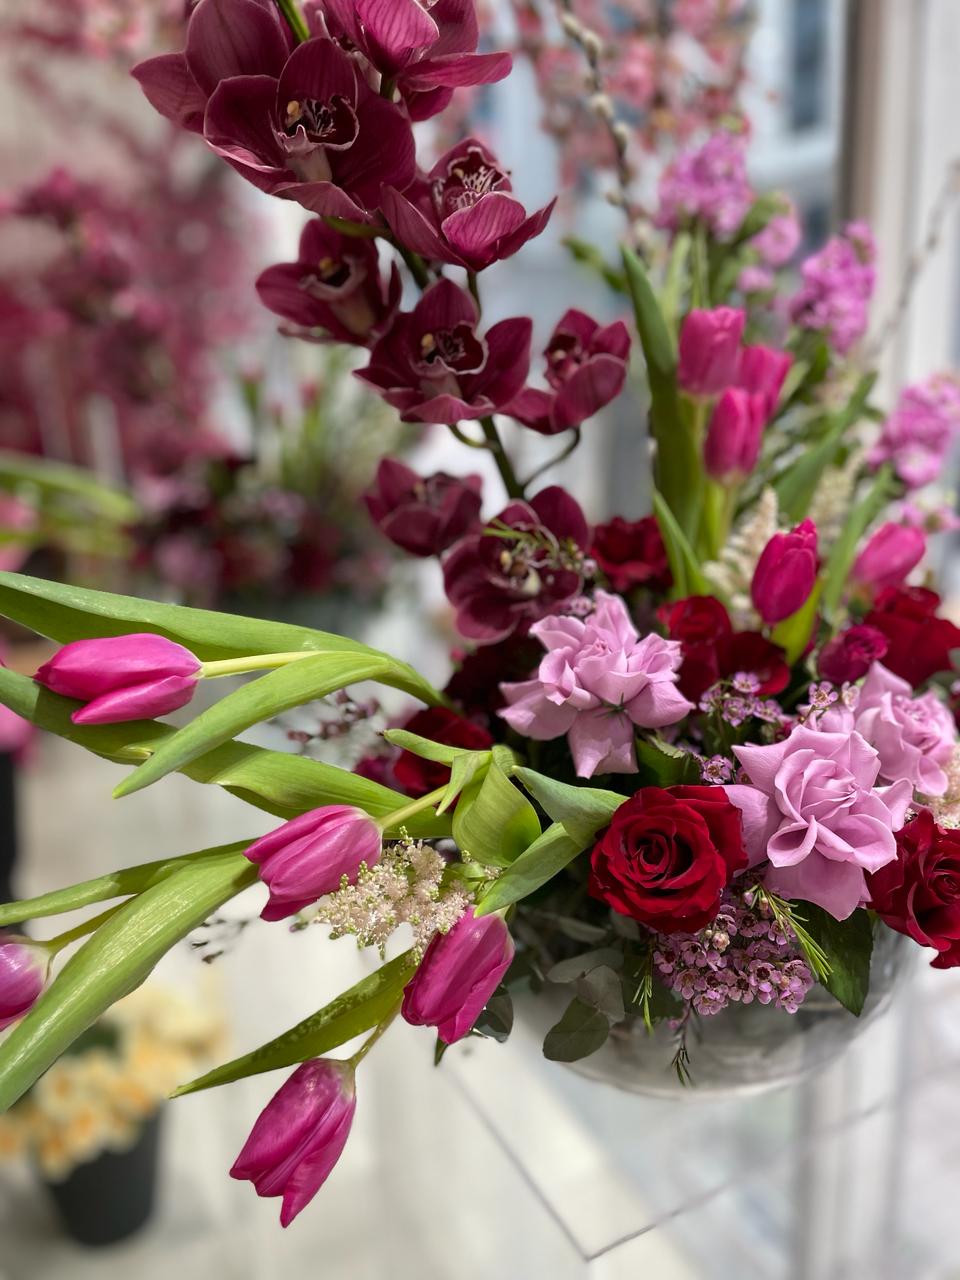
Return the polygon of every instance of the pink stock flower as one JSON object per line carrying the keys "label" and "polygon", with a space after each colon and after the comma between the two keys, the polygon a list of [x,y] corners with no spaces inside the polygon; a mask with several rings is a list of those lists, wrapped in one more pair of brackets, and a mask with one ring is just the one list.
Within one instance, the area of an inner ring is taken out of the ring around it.
{"label": "pink stock flower", "polygon": [[596,773],[631,773],[637,770],[634,740],[637,728],[660,728],[678,722],[694,707],[676,688],[683,653],[681,644],[650,633],[641,639],[621,598],[599,590],[595,596],[595,612],[584,619],[560,615],[548,616],[530,629],[547,651],[533,680],[501,685],[509,706],[498,713],[518,733],[536,740],[550,740],[566,734],[578,775],[589,778]]}
{"label": "pink stock flower", "polygon": [[887,587],[898,587],[923,558],[926,551],[926,537],[922,529],[888,521],[875,531],[859,553],[851,571],[852,581],[877,592]]}
{"label": "pink stock flower", "polygon": [[785,380],[793,361],[789,353],[761,345],[748,345],[741,348],[736,377],[736,385],[755,395],[763,396],[765,417],[768,421],[776,411]]}
{"label": "pink stock flower", "polygon": [[340,887],[344,877],[353,884],[362,864],[372,867],[379,861],[382,849],[381,830],[375,821],[360,809],[346,805],[327,805],[311,811],[289,821],[252,844],[245,850],[245,856],[260,867],[259,875],[270,891],[269,901],[261,913],[263,920],[274,921],[293,915]]}
{"label": "pink stock flower", "polygon": [[516,396],[528,374],[532,323],[528,318],[513,318],[496,323],[482,338],[476,331],[480,313],[471,295],[446,278],[429,287],[412,312],[399,312],[391,328],[372,349],[369,365],[355,375],[375,388],[400,414],[403,421],[451,424],[461,420],[480,419],[500,410]]}
{"label": "pink stock flower", "polygon": [[229,1173],[234,1179],[251,1181],[259,1197],[282,1197],[281,1225],[286,1228],[314,1197],[336,1165],[350,1133],[356,1105],[354,1070],[350,1063],[317,1058],[299,1066],[264,1108]]}
{"label": "pink stock flower", "polygon": [[719,307],[712,310],[692,310],[684,319],[679,338],[678,380],[682,389],[692,396],[707,398],[713,397],[735,382],[740,355],[740,345],[746,318],[744,310],[727,307]]}
{"label": "pink stock flower", "polygon": [[396,458],[384,458],[379,465],[375,482],[362,496],[371,517],[383,534],[392,542],[411,554],[425,557],[439,555],[460,538],[478,526],[481,507],[482,478],[474,474],[459,478],[440,472],[423,478]]}
{"label": "pink stock flower", "polygon": [[429,261],[444,262],[478,272],[499,260],[512,256],[527,242],[544,231],[556,201],[528,217],[522,204],[512,193],[511,181],[490,150],[472,137],[461,142],[441,157],[429,174],[415,181],[402,194],[392,186],[384,186],[381,201],[383,214],[400,243]]}
{"label": "pink stock flower", "polygon": [[145,633],[75,641],[64,646],[36,672],[34,679],[52,692],[82,701],[87,705],[72,713],[71,720],[77,724],[107,724],[165,715],[187,704],[191,699],[201,671],[201,663],[189,650],[159,635]]}
{"label": "pink stock flower", "polygon": [[924,382],[904,389],[894,411],[883,424],[880,435],[868,456],[869,464],[875,468],[890,462],[898,478],[910,489],[920,488],[938,479],[945,464],[948,451],[960,428],[960,383],[947,375],[937,375]]}
{"label": "pink stock flower", "polygon": [[826,680],[839,685],[857,680],[864,676],[876,660],[884,658],[888,648],[887,638],[877,628],[864,624],[855,624],[831,639],[821,648],[818,659],[818,665],[821,676]]}
{"label": "pink stock flower", "polygon": [[755,250],[764,264],[771,267],[782,267],[792,259],[802,240],[802,229],[796,209],[792,201],[786,200],[787,207],[786,211],[772,218],[764,229],[749,241],[750,248]]}
{"label": "pink stock flower", "polygon": [[49,968],[49,952],[42,946],[32,943],[29,939],[10,936],[0,937],[0,1032],[27,1013],[39,997],[45,985]]}
{"label": "pink stock flower", "polygon": [[704,461],[707,473],[715,480],[725,482],[733,478],[742,479],[752,472],[759,456],[763,432],[766,421],[764,396],[751,394],[739,387],[728,387],[720,396],[712,413],[704,445]]}
{"label": "pink stock flower", "polygon": [[865,872],[874,872],[897,857],[894,832],[902,826],[914,790],[906,778],[883,790],[876,787],[881,766],[879,753],[856,732],[829,733],[803,726],[794,729],[786,740],[767,746],[749,745],[733,747],[749,782],[725,786],[726,794],[743,814],[744,840],[753,865],[769,860],[764,879],[769,889],[787,898],[814,902],[839,920],[846,919],[867,897]]}
{"label": "pink stock flower", "polygon": [[456,610],[456,626],[463,636],[486,645],[520,632],[576,595],[582,589],[584,557],[591,533],[578,503],[559,486],[550,486],[527,501],[513,501],[482,531],[465,536],[448,552],[443,565],[445,593]]}
{"label": "pink stock flower", "polygon": [[551,435],[579,426],[617,397],[623,389],[627,373],[630,348],[629,332],[621,320],[604,327],[580,310],[570,309],[560,320],[544,353],[549,391],[526,387],[504,411],[539,433]]}
{"label": "pink stock flower", "polygon": [[402,1006],[402,1016],[409,1024],[435,1026],[442,1041],[450,1045],[469,1033],[512,962],[515,946],[503,920],[498,914],[476,917],[469,908],[448,933],[435,935],[413,977],[405,989]]}
{"label": "pink stock flower", "polygon": [[387,276],[382,275],[376,243],[369,239],[342,235],[317,217],[306,224],[301,235],[297,262],[271,266],[261,273],[256,283],[257,292],[264,305],[304,332],[300,336],[309,337],[312,330],[320,330],[324,339],[364,346],[379,337],[387,328],[399,304],[401,293],[401,279],[396,265],[392,265]]}
{"label": "pink stock flower", "polygon": [[827,732],[857,732],[879,753],[880,779],[891,784],[904,778],[924,796],[941,796],[947,791],[948,781],[944,766],[951,760],[957,739],[956,724],[948,708],[933,691],[915,697],[909,683],[875,661],[860,689],[854,709],[835,704],[818,717],[818,726]]}
{"label": "pink stock flower", "polygon": [[818,331],[825,335],[839,354],[844,356],[865,333],[868,321],[868,305],[874,290],[876,274],[874,265],[876,250],[871,231],[863,224],[848,224],[842,235],[831,238],[823,249],[805,260],[801,268],[802,286],[790,303],[791,318],[800,328]]}
{"label": "pink stock flower", "polygon": [[815,585],[818,569],[818,538],[816,526],[809,518],[789,532],[774,534],[761,554],[751,583],[751,597],[754,605],[764,622],[773,625],[791,616],[807,601]]}
{"label": "pink stock flower", "polygon": [[718,240],[727,240],[739,229],[755,198],[746,173],[746,138],[719,129],[698,149],[681,153],[664,171],[659,184],[659,206],[656,218],[656,225],[676,231],[697,220],[701,220]]}

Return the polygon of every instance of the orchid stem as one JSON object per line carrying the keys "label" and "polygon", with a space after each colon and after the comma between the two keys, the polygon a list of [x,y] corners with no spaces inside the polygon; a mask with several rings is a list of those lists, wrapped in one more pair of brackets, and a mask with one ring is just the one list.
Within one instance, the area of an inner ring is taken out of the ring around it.
{"label": "orchid stem", "polygon": [[420,255],[408,249],[401,244],[396,243],[397,249],[418,287],[423,290],[429,287],[430,279],[426,266]]}
{"label": "orchid stem", "polygon": [[296,0],[275,0],[278,8],[290,27],[298,42],[306,42],[310,37],[309,29]]}
{"label": "orchid stem", "polygon": [[488,416],[481,419],[481,426],[509,497],[522,500],[524,497],[525,487],[518,479],[492,416]]}
{"label": "orchid stem", "polygon": [[580,428],[574,428],[572,440],[567,444],[563,450],[534,471],[521,483],[524,490],[544,474],[562,462],[574,452],[580,443],[582,433]]}

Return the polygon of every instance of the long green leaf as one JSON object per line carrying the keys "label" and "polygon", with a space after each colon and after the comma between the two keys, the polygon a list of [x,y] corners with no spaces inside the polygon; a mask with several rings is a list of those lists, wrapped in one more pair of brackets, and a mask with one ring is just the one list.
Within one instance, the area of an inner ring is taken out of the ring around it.
{"label": "long green leaf", "polygon": [[431,761],[451,765],[459,758],[475,753],[475,749],[448,745],[431,740],[403,729],[387,729],[382,736],[390,743],[419,757]]}
{"label": "long green leaf", "polygon": [[133,522],[139,518],[139,507],[127,493],[106,485],[86,469],[71,466],[48,459],[0,449],[0,489],[15,490],[27,484],[45,495],[78,499],[93,513],[120,524]]}
{"label": "long green leaf", "polygon": [[696,556],[687,538],[678,523],[664,496],[655,490],[653,496],[654,513],[663,538],[673,579],[672,594],[677,600],[692,594],[703,595],[712,593],[712,589],[703,574]]}
{"label": "long green leaf", "polygon": [[453,818],[453,835],[460,849],[479,862],[494,866],[509,866],[540,836],[541,828],[534,808],[521,791],[511,783],[507,772],[513,768],[514,758],[507,748],[493,747],[491,764],[483,775],[472,780],[461,793]]}
{"label": "long green leaf", "polygon": [[561,823],[573,838],[582,842],[581,847],[590,841],[599,829],[607,825],[615,812],[625,801],[626,797],[612,791],[566,784],[524,767],[515,767],[512,773],[538,802],[553,821]]}
{"label": "long green leaf", "polygon": [[122,905],[70,959],[24,1019],[14,1027],[0,1047],[0,1114],[14,1104],[85,1029],[92,1025],[112,1004],[138,987],[168,950],[207,919],[211,913],[256,879],[256,870],[240,852],[207,858],[185,865],[153,887]]}
{"label": "long green leaf", "polygon": [[370,1030],[388,1016],[397,1004],[403,989],[417,967],[412,952],[406,952],[361,981],[319,1011],[279,1037],[177,1089],[172,1096],[182,1096],[316,1058]]}
{"label": "long green leaf", "polygon": [[857,552],[858,544],[866,531],[895,494],[897,486],[890,464],[885,464],[878,472],[870,489],[863,499],[853,507],[839,536],[831,549],[824,575],[823,608],[827,616],[832,616],[840,604]]}
{"label": "long green leaf", "polygon": [[501,910],[526,897],[548,882],[573,860],[583,849],[588,841],[575,839],[560,822],[555,822],[516,859],[498,878],[477,905],[476,915],[486,915]]}

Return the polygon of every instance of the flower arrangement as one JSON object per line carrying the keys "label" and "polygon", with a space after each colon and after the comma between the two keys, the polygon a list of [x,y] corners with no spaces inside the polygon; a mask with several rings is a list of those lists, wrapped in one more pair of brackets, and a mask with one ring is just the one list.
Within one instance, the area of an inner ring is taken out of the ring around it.
{"label": "flower arrangement", "polygon": [[[919,577],[928,532],[944,523],[915,493],[957,432],[960,390],[946,377],[910,390],[890,417],[873,405],[874,374],[856,363],[875,268],[870,232],[854,224],[804,264],[796,287],[769,256],[757,289],[758,236],[782,247],[784,204],[749,190],[738,138],[716,134],[668,167],[661,184],[662,251],[646,263],[628,242],[619,260],[593,259],[633,316],[605,324],[573,308],[559,319],[546,348],[544,380],[530,382],[531,320],[482,321],[483,270],[542,229],[550,209],[529,215],[487,148],[465,140],[428,179],[417,173],[413,123],[444,110],[456,87],[506,75],[508,59],[480,53],[472,3],[401,4],[200,0],[188,27],[185,52],[146,62],[135,72],[148,97],[261,189],[301,204],[317,218],[307,251],[264,291],[309,336],[366,348],[362,380],[410,422],[438,424],[493,460],[506,493],[488,505],[478,476],[419,475],[395,459],[383,459],[366,505],[384,536],[414,556],[437,558],[463,644],[449,684],[440,692],[405,662],[341,636],[0,575],[0,610],[62,645],[31,681],[0,670],[0,698],[18,714],[132,770],[115,791],[121,798],[178,771],[274,814],[279,823],[266,837],[143,865],[0,910],[0,926],[119,897],[83,927],[90,937],[51,982],[13,953],[0,985],[11,1026],[0,1052],[0,1105],[10,1105],[124,989],[223,903],[258,880],[268,889],[264,920],[321,924],[380,952],[382,966],[300,1025],[179,1089],[200,1090],[264,1071],[295,1068],[257,1122],[231,1173],[281,1200],[284,1226],[306,1206],[340,1157],[355,1113],[357,1070],[396,1017],[437,1030],[437,1055],[468,1034],[508,1035],[511,986],[571,983],[571,1001],[543,1045],[548,1058],[572,1062],[599,1049],[615,1029],[664,1025],[678,1036],[677,1067],[697,1073],[684,1036],[692,1024],[755,1003],[786,1023],[818,984],[856,1019],[868,995],[874,940],[893,930],[935,950],[938,967],[958,963],[960,770],[950,677],[960,632]],[[652,515],[591,524],[572,493],[519,475],[501,430],[506,420],[575,448],[583,426],[622,391],[631,354],[646,367],[655,488]],[[353,771],[239,742],[251,725],[368,679],[404,692],[424,705],[405,725],[385,732],[386,752]],[[152,718],[189,705],[200,681],[256,673],[180,729]],[[351,1056],[327,1056],[363,1037]]]}

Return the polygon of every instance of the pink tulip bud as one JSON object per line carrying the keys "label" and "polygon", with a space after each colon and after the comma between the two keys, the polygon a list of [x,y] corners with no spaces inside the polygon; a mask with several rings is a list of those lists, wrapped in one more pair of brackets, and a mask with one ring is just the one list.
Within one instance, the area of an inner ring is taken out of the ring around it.
{"label": "pink tulip bud", "polygon": [[768,421],[776,410],[786,376],[792,364],[792,356],[786,352],[760,345],[743,347],[740,353],[736,384],[754,395],[763,396],[765,417]]}
{"label": "pink tulip bud", "polygon": [[764,396],[751,394],[739,387],[730,387],[723,392],[716,404],[709,425],[704,447],[704,459],[706,470],[712,478],[721,482],[735,476],[741,478],[751,473],[757,463],[766,419]]}
{"label": "pink tulip bud", "polygon": [[351,1128],[356,1105],[354,1071],[351,1063],[317,1058],[302,1064],[279,1089],[260,1115],[230,1172],[232,1178],[251,1181],[259,1197],[282,1197],[281,1225],[286,1228],[312,1199],[332,1171],[343,1150]]}
{"label": "pink tulip bud", "polygon": [[270,889],[270,900],[261,914],[264,920],[278,920],[294,914],[340,887],[344,876],[351,884],[355,881],[361,865],[374,866],[382,854],[382,837],[380,827],[368,814],[353,806],[333,805],[315,809],[288,822],[249,846],[245,856],[260,867],[260,878]]}
{"label": "pink tulip bud", "polygon": [[712,310],[693,310],[686,316],[680,332],[678,378],[681,388],[693,396],[707,398],[713,397],[735,382],[739,357],[739,350],[745,322],[745,311],[736,308],[720,307]]}
{"label": "pink tulip bud", "polygon": [[766,624],[772,625],[789,617],[799,610],[809,597],[814,587],[818,569],[818,535],[814,522],[807,519],[789,533],[777,533],[768,542],[761,555],[752,579],[751,594],[754,605]]}
{"label": "pink tulip bud", "polygon": [[888,587],[899,587],[910,572],[922,559],[926,550],[926,538],[923,530],[916,527],[889,522],[877,529],[860,552],[854,564],[851,576],[854,581],[876,592]]}
{"label": "pink tulip bud", "polygon": [[4,1029],[27,1013],[39,997],[46,982],[50,960],[49,953],[45,947],[31,942],[25,938],[9,936],[0,940],[0,1030]]}
{"label": "pink tulip bud", "polygon": [[160,716],[176,710],[190,701],[201,670],[201,663],[189,650],[161,636],[147,633],[75,641],[64,646],[35,673],[35,680],[55,693],[83,701],[86,705],[71,715],[76,724],[106,724]]}
{"label": "pink tulip bud", "polygon": [[414,1025],[431,1025],[437,1028],[440,1039],[449,1045],[469,1033],[512,961],[515,947],[504,921],[497,915],[475,917],[472,910],[468,910],[447,934],[437,934],[429,945],[418,969],[405,990],[402,1008],[403,1019]]}

